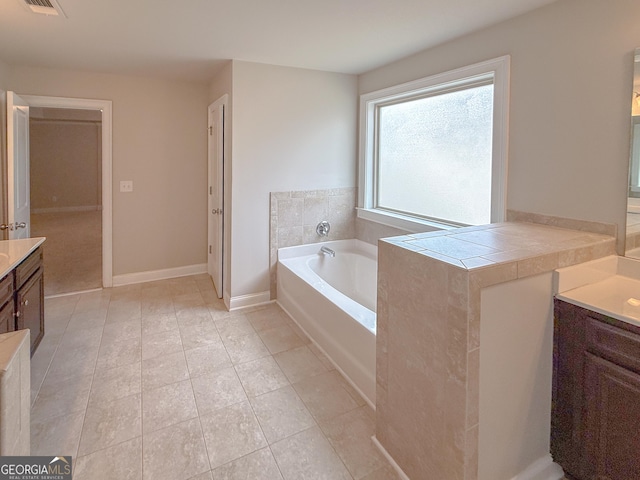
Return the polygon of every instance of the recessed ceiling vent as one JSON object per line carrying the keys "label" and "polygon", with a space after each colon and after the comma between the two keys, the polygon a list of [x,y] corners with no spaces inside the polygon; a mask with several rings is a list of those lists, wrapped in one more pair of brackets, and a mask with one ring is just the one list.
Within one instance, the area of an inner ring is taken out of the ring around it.
{"label": "recessed ceiling vent", "polygon": [[66,18],[66,16],[61,8],[59,4],[56,0],[21,0],[24,4],[31,12],[41,14],[47,15],[60,16]]}

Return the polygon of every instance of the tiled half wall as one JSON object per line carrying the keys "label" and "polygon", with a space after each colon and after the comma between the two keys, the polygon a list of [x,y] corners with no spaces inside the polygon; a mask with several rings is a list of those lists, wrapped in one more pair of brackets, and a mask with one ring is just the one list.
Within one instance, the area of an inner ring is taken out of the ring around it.
{"label": "tiled half wall", "polygon": [[[331,240],[351,239],[355,237],[356,208],[356,187],[320,190],[271,192],[270,197],[270,286],[271,300],[276,298],[277,281],[276,276],[277,252],[278,248],[314,243]],[[325,219],[332,225],[328,237],[321,237],[316,232],[316,225]]]}

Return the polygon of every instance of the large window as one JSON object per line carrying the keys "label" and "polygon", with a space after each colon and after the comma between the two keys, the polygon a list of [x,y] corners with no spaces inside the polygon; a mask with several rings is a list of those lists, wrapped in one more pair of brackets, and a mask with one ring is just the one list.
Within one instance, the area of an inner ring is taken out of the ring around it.
{"label": "large window", "polygon": [[445,227],[452,226],[485,224],[504,220],[505,199],[508,80],[508,56],[494,60],[361,96],[361,144],[359,216],[390,225],[416,230],[423,224]]}

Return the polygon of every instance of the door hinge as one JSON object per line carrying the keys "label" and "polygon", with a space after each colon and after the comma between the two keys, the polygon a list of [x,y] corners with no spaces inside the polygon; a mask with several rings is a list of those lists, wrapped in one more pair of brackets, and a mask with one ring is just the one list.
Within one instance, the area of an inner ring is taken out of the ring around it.
{"label": "door hinge", "polygon": [[209,245],[209,254],[212,254],[212,247],[213,246]]}
{"label": "door hinge", "polygon": [[209,189],[209,194],[212,195],[212,186],[210,186]]}
{"label": "door hinge", "polygon": [[209,135],[212,135],[212,126],[209,126],[208,129],[209,131]]}

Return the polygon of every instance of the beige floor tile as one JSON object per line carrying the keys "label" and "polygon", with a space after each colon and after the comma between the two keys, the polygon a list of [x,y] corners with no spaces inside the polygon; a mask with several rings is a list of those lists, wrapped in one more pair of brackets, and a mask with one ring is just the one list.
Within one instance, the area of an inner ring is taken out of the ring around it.
{"label": "beige floor tile", "polygon": [[300,347],[275,354],[274,358],[291,383],[295,383],[312,376],[327,372],[328,370],[313,352],[305,345]]}
{"label": "beige floor tile", "polygon": [[214,344],[221,344],[222,340],[213,321],[208,321],[210,322],[191,326],[180,326],[180,334],[182,338],[182,342],[185,350],[201,347]]}
{"label": "beige floor tile", "polygon": [[271,305],[270,306],[252,311],[246,315],[255,330],[259,332],[273,328],[287,325],[284,313],[278,305]]}
{"label": "beige floor tile", "polygon": [[142,386],[143,390],[154,389],[166,385],[188,379],[189,375],[184,353],[178,352],[155,358],[142,361]]}
{"label": "beige floor tile", "polygon": [[328,370],[335,370],[336,368],[335,366],[329,359],[320,349],[318,346],[311,342],[307,346],[316,356]]}
{"label": "beige floor tile", "polygon": [[108,343],[117,342],[133,338],[141,338],[141,317],[134,317],[127,320],[119,321],[115,323],[106,323],[102,335],[103,342]]}
{"label": "beige floor tile", "polygon": [[141,362],[141,339],[136,337],[126,339],[117,341],[111,341],[105,338],[101,344],[96,365],[96,370],[101,370],[114,368],[134,363]]}
{"label": "beige floor tile", "polygon": [[231,367],[232,364],[226,349],[222,343],[216,344],[212,344],[189,350],[185,350],[185,354],[190,376],[193,378],[198,376],[210,374],[219,370]]}
{"label": "beige floor tile", "polygon": [[292,387],[287,386],[254,398],[250,398],[250,402],[253,408],[268,443],[272,444],[287,437],[304,430],[316,424],[313,418]]}
{"label": "beige floor tile", "polygon": [[98,355],[98,347],[94,345],[66,349],[58,347],[54,355],[46,375],[52,380],[55,378],[60,379],[70,376],[85,375],[92,374],[95,368]]}
{"label": "beige floor tile", "polygon": [[177,320],[180,327],[190,327],[205,324],[209,324],[213,322],[213,319],[208,307],[201,305],[203,306],[193,307],[186,309],[179,310],[176,314]]}
{"label": "beige floor tile", "polygon": [[143,297],[141,301],[141,312],[142,316],[153,315],[163,313],[175,313],[173,302],[170,297],[168,297],[161,295],[156,298],[147,298]]}
{"label": "beige floor tile", "polygon": [[210,470],[208,458],[200,422],[196,419],[193,419],[144,435],[143,440],[143,479],[148,480],[185,480]]}
{"label": "beige floor tile", "polygon": [[65,456],[70,455],[75,458],[77,454],[84,418],[84,411],[81,411],[71,414],[47,419],[39,422],[35,421],[31,421],[31,450],[30,454],[36,456]]}
{"label": "beige floor tile", "polygon": [[236,480],[240,479],[255,480],[281,480],[282,477],[274,458],[269,448],[264,448],[221,466],[213,470],[213,476],[214,480]]}
{"label": "beige floor tile", "polygon": [[210,471],[195,476],[190,478],[189,480],[214,480],[211,471]]}
{"label": "beige floor tile", "polygon": [[142,480],[142,437],[137,437],[132,439],[86,456],[79,457],[76,462],[73,474],[73,480]]}
{"label": "beige floor tile", "polygon": [[144,360],[152,358],[177,352],[182,352],[183,348],[181,336],[179,330],[170,330],[164,332],[149,334],[142,337],[142,359]]}
{"label": "beige floor tile", "polygon": [[153,315],[142,317],[142,334],[146,335],[163,332],[178,330],[178,323],[175,314],[165,313],[161,314]]}
{"label": "beige floor tile", "polygon": [[140,436],[142,432],[141,417],[141,395],[137,394],[107,402],[91,405],[87,408],[78,454],[80,456],[89,454],[131,439]]}
{"label": "beige floor tile", "polygon": [[238,403],[247,401],[247,397],[233,366],[209,374],[191,379],[199,415],[202,416],[210,414],[219,409]]}
{"label": "beige floor tile", "polygon": [[212,414],[200,417],[211,466],[214,468],[246,455],[266,446],[267,444],[261,429],[251,407],[247,401],[217,410]]}
{"label": "beige floor tile", "polygon": [[63,335],[60,339],[59,346],[64,350],[85,347],[99,347],[104,327],[101,324],[100,326],[80,329],[72,327],[65,331]]}
{"label": "beige floor tile", "polygon": [[87,328],[102,327],[105,325],[107,313],[106,307],[102,309],[76,312],[73,313],[67,325],[67,331],[73,331]]}
{"label": "beige floor tile", "polygon": [[254,333],[256,332],[245,315],[234,315],[236,316],[223,317],[215,320],[216,327],[218,328],[221,338],[226,339]]}
{"label": "beige floor tile", "polygon": [[251,397],[260,395],[275,390],[284,386],[289,385],[289,382],[274,359],[270,355],[265,357],[235,366],[236,371],[248,396]]}
{"label": "beige floor tile", "polygon": [[332,372],[322,374],[305,379],[293,385],[296,391],[316,420],[322,420],[332,418],[354,409],[360,406],[356,402],[343,386],[344,384]]}
{"label": "beige floor tile", "polygon": [[285,480],[297,480],[303,478],[310,478],[338,480],[352,480],[351,476],[319,428],[315,426],[297,434],[286,438],[272,445],[271,449]]}
{"label": "beige floor tile", "polygon": [[260,331],[259,333],[261,338],[264,343],[272,354],[274,354],[302,346],[306,343],[287,325],[286,325]]}
{"label": "beige floor tile", "polygon": [[142,418],[143,432],[146,433],[161,429],[177,423],[179,423],[199,416],[191,383],[188,379],[184,381],[170,384],[154,389],[144,391],[142,398]]}
{"label": "beige floor tile", "polygon": [[92,375],[71,376],[63,380],[51,380],[47,377],[42,385],[31,410],[31,422],[40,422],[46,419],[78,412],[83,412],[86,408],[92,381]]}
{"label": "beige floor tile", "polygon": [[89,405],[107,402],[132,395],[141,393],[141,364],[140,362],[104,370],[97,370],[94,377],[89,398]]}
{"label": "beige floor tile", "polygon": [[387,464],[383,467],[357,480],[401,480],[399,476],[391,466]]}
{"label": "beige floor tile", "polygon": [[232,337],[223,341],[229,355],[233,364],[236,365],[264,357],[269,355],[269,352],[257,333],[236,337]]}
{"label": "beige floor tile", "polygon": [[358,479],[376,471],[386,465],[386,461],[371,439],[375,432],[375,422],[366,410],[370,407],[361,407],[326,421],[321,421],[319,425],[331,444],[334,448],[351,474]]}

